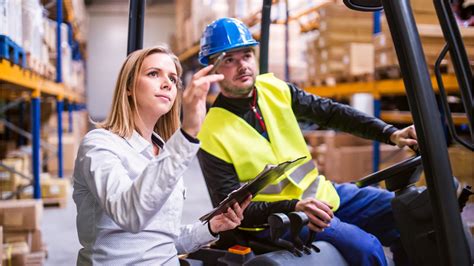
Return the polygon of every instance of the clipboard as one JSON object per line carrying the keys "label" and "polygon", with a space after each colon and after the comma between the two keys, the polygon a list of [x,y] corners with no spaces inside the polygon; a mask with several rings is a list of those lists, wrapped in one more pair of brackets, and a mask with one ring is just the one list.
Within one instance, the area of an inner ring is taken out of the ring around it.
{"label": "clipboard", "polygon": [[231,206],[236,202],[242,203],[250,194],[253,198],[257,194],[267,186],[272,183],[276,180],[288,170],[295,166],[299,161],[307,157],[305,156],[289,161],[286,161],[276,165],[267,164],[263,170],[252,180],[247,183],[236,190],[230,193],[224,200],[220,202],[218,206],[208,213],[198,219],[205,223],[215,216],[225,212],[227,208]]}

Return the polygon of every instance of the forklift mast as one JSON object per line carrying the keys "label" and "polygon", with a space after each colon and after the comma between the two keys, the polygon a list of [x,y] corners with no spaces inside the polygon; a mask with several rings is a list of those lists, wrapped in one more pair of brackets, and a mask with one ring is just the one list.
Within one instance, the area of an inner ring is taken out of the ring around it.
{"label": "forklift mast", "polygon": [[130,0],[129,15],[128,36],[127,51],[127,55],[139,49],[143,49],[143,41],[144,21],[146,0]]}
{"label": "forklift mast", "polygon": [[[432,252],[438,252],[441,261],[440,265],[471,265],[470,253],[464,233],[456,197],[456,193],[445,139],[441,121],[436,102],[431,81],[411,7],[408,0],[343,0],[349,8],[361,11],[372,11],[384,9],[398,58],[410,108],[417,134],[433,215],[433,219],[438,250]],[[466,52],[464,48],[459,30],[452,14],[448,0],[433,0],[438,15],[445,39],[447,40],[449,51],[452,57],[461,94],[468,118],[470,131],[472,137],[472,73],[468,65]]]}

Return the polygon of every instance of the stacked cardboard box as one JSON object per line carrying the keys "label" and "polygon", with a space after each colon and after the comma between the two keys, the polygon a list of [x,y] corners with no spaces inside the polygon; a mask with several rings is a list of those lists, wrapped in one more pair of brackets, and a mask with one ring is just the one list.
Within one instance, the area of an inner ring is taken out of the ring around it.
{"label": "stacked cardboard box", "polygon": [[[52,80],[56,78],[57,37],[57,23],[44,17],[44,8],[39,0],[24,0],[20,1],[12,0],[2,0],[0,3],[0,35],[6,35],[22,48],[23,48],[26,54],[26,58],[20,60],[26,60],[26,64],[27,68],[44,77]],[[72,57],[72,50],[69,41],[69,30],[67,24],[63,23],[60,27],[61,40],[60,49],[62,60],[62,79],[64,83],[73,89],[83,92],[85,87],[84,74],[84,68],[83,64],[74,64]],[[72,23],[78,23],[80,18],[76,17]],[[83,36],[83,34],[75,34],[75,36]],[[82,6],[79,4],[74,4],[77,6]],[[82,1],[73,1],[80,3]],[[76,29],[81,29],[77,26]]]}
{"label": "stacked cardboard box", "polygon": [[0,167],[0,193],[10,193],[15,191],[21,186],[25,186],[29,184],[29,181],[21,176],[21,174],[28,176],[31,172],[30,165],[31,165],[29,156],[23,156],[19,157],[13,157],[2,159],[1,162],[8,168]]}
{"label": "stacked cardboard box", "polygon": [[374,49],[372,43],[350,43],[344,46],[345,52],[343,58],[344,67],[343,72],[343,76],[351,76],[355,77],[365,75],[369,75],[373,74],[374,66]]}
{"label": "stacked cardboard box", "polygon": [[[454,145],[450,147],[449,146],[448,150],[451,168],[453,176],[455,176],[459,182],[460,188],[461,190],[465,185],[474,186],[474,157],[471,152],[465,148],[458,145]],[[417,185],[426,186],[426,181],[424,173],[423,173]],[[469,202],[474,202],[474,198],[470,196]]]}
{"label": "stacked cardboard box", "polygon": [[[445,43],[443,34],[432,5],[432,1],[427,1],[425,10],[418,4],[413,4],[418,7],[414,9],[415,19],[417,23],[417,27],[425,56],[426,63],[431,74],[434,74],[434,65]],[[373,40],[375,52],[375,58],[374,65],[377,72],[392,68],[398,68],[398,61],[393,43],[385,16],[382,16],[382,31],[374,36]],[[471,61],[471,65],[474,65],[474,36],[474,27],[465,27],[459,26],[468,57]],[[442,62],[442,71],[452,73],[454,70],[448,54]],[[384,78],[384,75],[377,75],[378,78]],[[432,10],[432,12],[427,12],[427,10]],[[428,19],[432,15],[432,20]],[[394,78],[399,78],[395,74]],[[431,24],[426,24],[431,21]],[[418,19],[420,17],[423,19]]]}
{"label": "stacked cardboard box", "polygon": [[22,46],[23,42],[22,29],[22,1],[8,0],[2,0],[0,3],[0,35],[6,35],[19,46]]}
{"label": "stacked cardboard box", "polygon": [[41,201],[33,200],[10,200],[6,201],[0,201],[0,224],[3,229],[2,246],[3,244],[3,265],[42,265],[45,257],[45,251],[42,239],[40,227],[43,207]]}
{"label": "stacked cardboard box", "polygon": [[307,80],[307,73],[306,69],[307,65],[304,55],[304,44],[301,40],[300,32],[300,28],[297,22],[294,21],[289,23],[288,27],[288,57],[285,57],[286,42],[285,37],[286,26],[284,25],[272,24],[270,28],[270,37],[269,41],[271,45],[269,47],[269,60],[268,71],[274,73],[276,77],[286,80],[285,71],[286,64],[288,64],[288,80],[295,83],[301,83]]}
{"label": "stacked cardboard box", "polygon": [[228,11],[229,5],[227,1],[221,0],[208,1],[202,0],[177,0],[175,5],[176,11],[176,25],[177,29],[175,38],[177,47],[172,47],[175,52],[179,53],[183,52],[199,42],[202,32],[207,24],[220,17],[224,17],[228,15]]}
{"label": "stacked cardboard box", "polygon": [[7,153],[15,149],[16,147],[16,141],[12,140],[3,140],[1,141],[0,142],[0,158],[5,158]]}
{"label": "stacked cardboard box", "polygon": [[[69,112],[63,112],[62,117],[62,121],[63,133],[62,137],[63,159],[63,169],[64,173],[68,174],[72,172],[74,167],[74,162],[76,157],[79,144],[85,134],[87,133],[89,125],[89,119],[88,112],[84,110],[79,111],[74,111],[72,114],[72,124],[70,124],[69,116]],[[57,149],[58,138],[57,137],[57,124],[58,120],[56,115],[51,115],[42,128],[42,132],[44,143],[48,145],[49,149],[43,149],[45,153],[46,159],[45,163],[50,173],[56,174],[58,170]],[[70,126],[73,132],[69,133],[69,131]]]}
{"label": "stacked cardboard box", "polygon": [[[353,182],[373,172],[372,170],[373,156],[373,148],[369,140],[359,138],[346,133],[337,133],[333,131],[307,131],[304,135],[309,148],[321,174],[325,175],[328,179],[338,183]],[[380,153],[381,151],[381,166],[387,166],[398,162],[408,157],[412,154],[405,150],[401,150],[394,146],[381,144]]]}
{"label": "stacked cardboard box", "polygon": [[[66,179],[60,179],[56,177],[51,177],[50,174],[45,172],[40,175],[41,192],[41,196],[44,206],[51,206],[63,208],[67,206],[67,201],[69,193],[70,185],[70,180]],[[33,187],[31,186],[22,190],[21,194],[19,196],[20,199],[33,199]]]}
{"label": "stacked cardboard box", "polygon": [[[72,172],[74,169],[74,164],[78,149],[79,145],[79,140],[72,134],[63,134],[62,138],[63,160],[63,170],[67,172]],[[57,154],[54,152],[49,152],[47,165],[49,173],[57,173],[58,167]],[[47,142],[57,151],[57,146],[58,140],[57,136],[52,135],[48,138]]]}
{"label": "stacked cardboard box", "polygon": [[[308,70],[309,82],[319,84],[321,80],[331,83],[342,77],[352,76],[364,74],[370,74],[374,71],[367,58],[373,58],[373,48],[371,47],[373,22],[372,15],[368,13],[352,11],[342,4],[333,3],[325,6],[319,10],[320,18],[319,35],[315,35],[307,41],[307,56],[309,63]],[[347,23],[350,19],[351,23]]]}
{"label": "stacked cardboard box", "polygon": [[176,20],[176,33],[173,37],[171,48],[178,54],[183,52],[199,42],[202,33],[206,26],[213,21],[219,18],[226,17],[233,17],[238,18],[247,22],[254,22],[252,21],[245,21],[250,17],[260,11],[262,7],[261,2],[252,0],[175,0]]}
{"label": "stacked cardboard box", "polygon": [[[79,142],[88,130],[89,120],[89,116],[87,110],[83,110],[79,111],[72,111],[72,124],[70,123],[68,111],[64,111],[61,116],[62,118],[62,132],[70,134],[69,131],[69,127],[73,128],[72,129],[72,133]],[[53,136],[57,136],[58,120],[55,110],[56,108],[53,106],[50,114],[46,117],[41,130],[42,130],[41,135],[46,137]]]}

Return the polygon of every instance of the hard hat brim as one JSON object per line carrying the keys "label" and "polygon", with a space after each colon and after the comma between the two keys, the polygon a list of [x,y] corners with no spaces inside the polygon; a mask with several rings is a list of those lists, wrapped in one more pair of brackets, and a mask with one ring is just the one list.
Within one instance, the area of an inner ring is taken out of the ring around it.
{"label": "hard hat brim", "polygon": [[[238,45],[234,45],[234,46],[230,48],[228,47],[224,47],[216,49],[213,50],[213,51],[206,55],[205,56],[201,55],[199,56],[199,60],[198,60],[201,65],[206,66],[209,64],[209,58],[213,55],[223,52],[234,51],[239,50],[244,48],[258,46],[260,42],[256,41],[251,41],[246,43]],[[202,54],[202,52],[199,53]]]}

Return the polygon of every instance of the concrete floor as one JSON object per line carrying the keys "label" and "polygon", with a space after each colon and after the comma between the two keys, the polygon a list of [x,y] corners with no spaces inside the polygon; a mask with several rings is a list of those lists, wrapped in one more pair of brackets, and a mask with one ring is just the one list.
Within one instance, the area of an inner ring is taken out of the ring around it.
{"label": "concrete floor", "polygon": [[[48,249],[48,258],[45,265],[54,266],[75,265],[78,251],[81,247],[78,240],[76,228],[76,207],[70,194],[66,208],[46,208],[44,211],[42,224],[43,236],[43,240],[46,244]],[[212,206],[202,174],[197,161],[195,159],[184,176],[184,181],[187,188],[187,196],[183,216],[183,223],[191,223],[197,221],[198,218],[210,210]]]}

